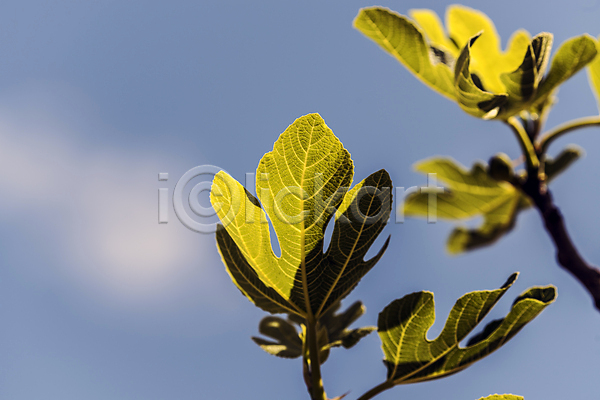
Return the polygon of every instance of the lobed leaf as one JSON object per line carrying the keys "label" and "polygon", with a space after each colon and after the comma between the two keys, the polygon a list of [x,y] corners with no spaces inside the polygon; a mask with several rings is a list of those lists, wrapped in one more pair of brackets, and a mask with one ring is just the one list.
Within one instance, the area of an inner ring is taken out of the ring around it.
{"label": "lobed leaf", "polygon": [[441,333],[437,338],[431,341],[427,339],[427,332],[434,323],[435,318],[433,294],[429,292],[419,292],[408,295],[391,303],[378,316],[378,332],[381,339],[385,363],[388,369],[387,380],[394,385],[426,381],[450,375],[460,371],[499,348],[517,333],[525,325],[534,318],[549,304],[554,301],[556,294],[555,287],[533,288],[525,292],[515,300],[511,310],[505,318],[492,322],[478,335],[472,338],[465,348],[458,346],[487,314],[516,279],[517,274],[513,274],[499,290],[469,292],[458,300],[452,309]]}
{"label": "lobed leaf", "polygon": [[[443,95],[451,99],[455,99],[455,94],[453,82],[453,74],[450,68],[444,61],[447,54],[441,48],[431,48],[426,42],[423,31],[409,19],[386,8],[378,7],[362,8],[353,23],[354,27],[383,48],[426,84]],[[436,55],[435,49],[439,50]]]}
{"label": "lobed leaf", "polygon": [[252,340],[268,353],[279,357],[288,358],[296,358],[302,356],[303,352],[303,342],[295,327],[289,322],[281,318],[273,316],[267,316],[260,321],[258,332],[275,340],[267,340],[257,337],[252,337]]}
{"label": "lobed leaf", "polygon": [[461,220],[478,216],[482,216],[484,220],[483,224],[476,229],[469,229],[461,227],[456,228],[449,237],[447,248],[450,253],[455,254],[490,244],[499,238],[513,227],[517,212],[521,209],[526,199],[520,192],[507,182],[499,182],[490,177],[483,165],[476,163],[469,172],[450,158],[433,158],[416,164],[415,168],[418,172],[427,173],[435,173],[438,179],[446,185],[447,189],[443,193],[437,194],[437,206],[435,210],[430,210],[428,193],[417,193],[407,196],[404,205],[404,213],[408,216],[418,216],[425,217],[431,212],[435,212],[440,219]]}
{"label": "lobed leaf", "polygon": [[[217,231],[217,242],[222,258],[231,277],[242,293],[259,307],[271,313],[288,313],[319,318],[332,306],[347,295],[379,259],[387,247],[387,241],[375,257],[364,261],[365,255],[387,222],[391,209],[391,181],[386,171],[382,170],[372,174],[349,191],[353,173],[353,164],[348,152],[318,114],[310,114],[298,119],[282,133],[271,151],[262,158],[257,169],[257,199],[225,172],[220,172],[215,176],[211,191],[211,202],[224,226]],[[276,257],[272,250],[267,217],[272,224],[281,248],[281,257]],[[323,251],[324,231],[332,216],[335,226],[329,250]]]}
{"label": "lobed leaf", "polygon": [[[342,303],[338,302],[325,313],[319,320],[318,344],[320,351],[319,359],[322,365],[327,359],[331,348],[338,347],[350,348],[357,344],[361,339],[377,329],[376,327],[365,327],[350,329],[349,326],[365,313],[366,309],[361,301],[357,301],[343,312],[337,313]],[[274,355],[285,358],[296,358],[301,356],[304,351],[308,352],[308,348],[304,342],[306,319],[295,314],[290,314],[287,320],[273,316],[268,316],[262,319],[259,325],[259,332],[271,339],[267,340],[259,337],[252,337],[252,340],[268,353]],[[300,327],[300,333],[297,328]]]}
{"label": "lobed leaf", "polygon": [[[429,42],[430,46],[433,46],[439,49],[442,49],[451,54],[452,58],[457,58],[460,51],[460,49],[455,42],[450,39],[444,30],[444,28],[437,14],[431,10],[423,9],[413,9],[409,11],[410,17],[415,21],[418,27],[422,30]],[[447,64],[452,67],[453,67],[453,64]]]}
{"label": "lobed leaf", "polygon": [[326,328],[328,332],[329,343],[329,347],[337,347],[342,346],[347,349],[351,348],[358,343],[361,339],[369,334],[377,328],[375,327],[365,327],[349,329],[349,326],[365,313],[366,309],[360,300],[350,306],[347,310],[339,314],[336,312],[340,306],[339,302],[331,308],[328,312],[324,314],[319,323]]}
{"label": "lobed leaf", "polygon": [[[526,31],[520,30],[514,33],[505,52],[501,50],[500,38],[492,21],[482,12],[460,5],[448,6],[446,17],[447,34],[438,16],[430,10],[411,10],[410,14],[414,22],[408,18],[384,8],[376,7],[362,9],[354,21],[354,26],[401,62],[410,71],[425,83],[448,98],[455,99],[463,110],[476,117],[486,119],[506,119],[523,111],[539,114],[552,103],[552,96],[557,87],[593,60],[597,52],[595,40],[587,34],[568,40],[561,46],[553,59],[549,73],[545,76],[553,40],[550,33],[541,33],[532,39]],[[591,85],[598,85],[595,71],[590,69]]]}
{"label": "lobed leaf", "polygon": [[[434,173],[446,186],[444,192],[436,195],[436,208],[429,207],[430,194],[423,191],[406,196],[403,207],[405,215],[409,217],[428,217],[433,211],[439,219],[454,220],[464,220],[476,217],[483,217],[483,223],[475,229],[459,226],[452,231],[447,242],[447,250],[452,254],[457,254],[492,244],[514,228],[518,214],[532,205],[530,199],[511,184],[493,179],[483,164],[475,163],[469,171],[452,159],[439,157],[419,162],[415,166],[416,171],[424,173]],[[551,182],[583,154],[582,150],[575,146],[567,146],[556,158],[546,157],[545,162],[546,181]]]}

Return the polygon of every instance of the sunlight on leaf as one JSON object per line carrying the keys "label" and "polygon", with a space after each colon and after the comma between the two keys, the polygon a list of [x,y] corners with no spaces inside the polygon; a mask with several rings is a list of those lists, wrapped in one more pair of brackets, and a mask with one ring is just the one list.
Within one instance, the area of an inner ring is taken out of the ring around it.
{"label": "sunlight on leaf", "polygon": [[535,97],[534,103],[538,103],[542,101],[555,90],[558,86],[571,77],[594,59],[597,53],[595,39],[586,34],[568,40],[561,45],[554,56],[548,74],[540,84],[538,92]]}
{"label": "sunlight on leaf", "polygon": [[470,71],[470,62],[471,58],[470,54],[471,48],[480,35],[477,35],[469,40],[461,52],[455,66],[455,76],[454,80],[458,103],[463,110],[472,115],[477,117],[486,119],[493,118],[497,115],[499,110],[507,101],[507,94],[502,94],[496,95],[481,89],[481,84],[478,86],[473,79],[474,75]]}
{"label": "sunlight on leaf", "polygon": [[452,99],[456,96],[453,86],[453,74],[450,68],[444,63],[449,62],[443,51],[436,53],[426,42],[422,31],[407,18],[384,8],[375,7],[371,8],[361,9],[354,21],[354,27],[378,44],[394,57],[426,84],[443,95]]}
{"label": "sunlight on leaf", "polygon": [[[588,75],[591,85],[594,90],[594,93],[598,103],[598,107],[600,111],[600,56],[596,56],[593,62],[589,64],[588,69]],[[596,46],[599,53],[600,51],[600,35],[597,42],[596,40]]]}
{"label": "sunlight on leaf", "polygon": [[[231,277],[243,294],[263,310],[273,313],[288,313],[318,318],[337,302],[346,296],[379,259],[387,247],[388,240],[374,258],[363,260],[366,254],[388,220],[391,207],[391,181],[386,171],[381,170],[371,175],[348,191],[353,175],[353,164],[348,152],[318,114],[310,114],[298,119],[282,133],[271,151],[262,158],[257,169],[256,188],[258,199],[225,172],[219,172],[214,178],[211,193],[211,202],[223,225],[216,233],[219,251]],[[329,249],[323,251],[324,230],[332,216],[335,224]],[[274,229],[281,248],[281,258],[273,254],[267,216]]]}
{"label": "sunlight on leaf", "polygon": [[480,35],[477,45],[471,51],[472,61],[472,70],[479,78],[486,89],[494,93],[504,93],[505,89],[499,78],[504,73],[512,71],[519,67],[531,39],[527,31],[521,30],[514,33],[506,52],[501,51],[500,38],[492,21],[483,12],[460,5],[453,5],[448,7],[446,17],[449,35],[459,46],[463,47],[475,36]]}
{"label": "sunlight on leaf", "polygon": [[437,195],[437,210],[429,210],[429,193],[417,193],[407,196],[404,205],[404,212],[406,216],[416,216],[425,217],[431,212],[436,212],[438,218],[452,220],[462,220],[480,216],[484,218],[483,224],[478,229],[469,229],[462,227],[457,227],[452,233],[448,241],[448,252],[455,254],[490,244],[512,228],[518,210],[526,200],[524,196],[508,182],[499,182],[490,177],[483,164],[475,164],[469,172],[463,167],[450,158],[434,158],[416,163],[415,170],[424,173],[437,173],[437,178],[445,184],[447,188],[445,192]]}
{"label": "sunlight on leaf", "polygon": [[420,9],[409,11],[411,19],[382,7],[362,8],[354,21],[355,28],[374,41],[403,64],[410,71],[430,87],[447,97],[455,100],[466,113],[479,118],[505,120],[524,111],[540,114],[540,106],[549,104],[548,99],[559,85],[568,79],[592,60],[597,53],[594,41],[589,35],[583,35],[566,41],[556,53],[547,76],[545,76],[552,46],[552,34],[540,33],[532,39],[527,31],[519,30],[513,34],[505,51],[501,51],[501,42],[493,22],[483,12],[459,5],[454,5],[447,8],[446,18],[447,34],[438,16],[433,11]]}
{"label": "sunlight on leaf", "polygon": [[391,303],[380,313],[378,321],[378,330],[388,371],[387,380],[395,385],[426,381],[441,378],[459,372],[502,346],[556,298],[556,289],[552,286],[529,289],[517,298],[507,316],[503,319],[490,322],[481,333],[473,337],[464,348],[459,345],[488,313],[518,277],[514,273],[500,289],[488,291],[477,291],[466,294],[459,299],[451,310],[443,330],[437,338],[431,341],[427,339],[427,332],[434,323],[435,317],[433,294],[429,292],[421,292],[413,293]]}
{"label": "sunlight on leaf", "polygon": [[[405,198],[403,213],[408,217],[427,217],[433,212],[438,218],[453,221],[466,220],[476,217],[483,217],[483,223],[474,229],[458,225],[451,233],[447,242],[447,249],[450,254],[458,254],[492,244],[514,228],[518,214],[532,205],[530,199],[510,183],[493,179],[493,174],[483,163],[475,163],[470,171],[450,158],[436,157],[416,163],[414,169],[424,174],[433,173],[446,187],[444,193],[437,194],[436,209],[431,209],[429,205],[429,193],[423,192],[410,194]],[[554,158],[548,157],[544,160],[547,180],[550,183],[584,154],[581,148],[570,145]]]}

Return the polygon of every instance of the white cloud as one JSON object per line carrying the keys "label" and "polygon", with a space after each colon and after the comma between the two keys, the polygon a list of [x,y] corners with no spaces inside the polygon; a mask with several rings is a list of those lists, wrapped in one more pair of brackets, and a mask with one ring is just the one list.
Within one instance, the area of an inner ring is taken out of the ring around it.
{"label": "white cloud", "polygon": [[[169,225],[158,225],[157,187],[166,186],[157,181],[157,171],[156,154],[145,152],[129,153],[119,149],[95,144],[89,136],[102,130],[86,121],[62,121],[47,110],[53,106],[35,91],[23,97],[29,101],[14,102],[5,98],[0,101],[0,194],[3,204],[0,217],[5,223],[16,223],[25,216],[32,215],[38,219],[39,228],[60,246],[61,262],[67,267],[62,269],[81,289],[123,302],[137,303],[155,299],[173,292],[185,281],[186,273],[205,264],[214,264],[216,260],[213,242],[207,238],[183,228],[172,211]],[[209,282],[212,273],[205,267],[207,278],[204,283]],[[85,132],[86,124],[93,132]]]}

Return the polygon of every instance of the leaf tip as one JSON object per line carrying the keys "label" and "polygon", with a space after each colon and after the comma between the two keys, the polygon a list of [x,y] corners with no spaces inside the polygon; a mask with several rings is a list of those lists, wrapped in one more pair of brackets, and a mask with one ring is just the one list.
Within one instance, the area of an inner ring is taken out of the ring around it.
{"label": "leaf tip", "polygon": [[510,287],[517,279],[520,273],[521,272],[516,272],[512,274],[511,275],[504,284],[504,285],[501,286],[501,289],[506,289]]}
{"label": "leaf tip", "polygon": [[514,305],[522,301],[528,300],[532,300],[540,302],[545,305],[549,305],[555,301],[557,297],[557,290],[556,286],[552,285],[541,287],[534,287],[527,290],[514,300]]}

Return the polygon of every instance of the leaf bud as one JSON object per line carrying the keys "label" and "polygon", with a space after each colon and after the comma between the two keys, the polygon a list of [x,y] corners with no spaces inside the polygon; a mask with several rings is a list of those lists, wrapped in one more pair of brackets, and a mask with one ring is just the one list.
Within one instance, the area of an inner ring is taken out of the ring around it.
{"label": "leaf bud", "polygon": [[488,171],[488,175],[494,179],[498,181],[509,181],[513,178],[512,160],[504,153],[498,153],[490,158],[489,162]]}

